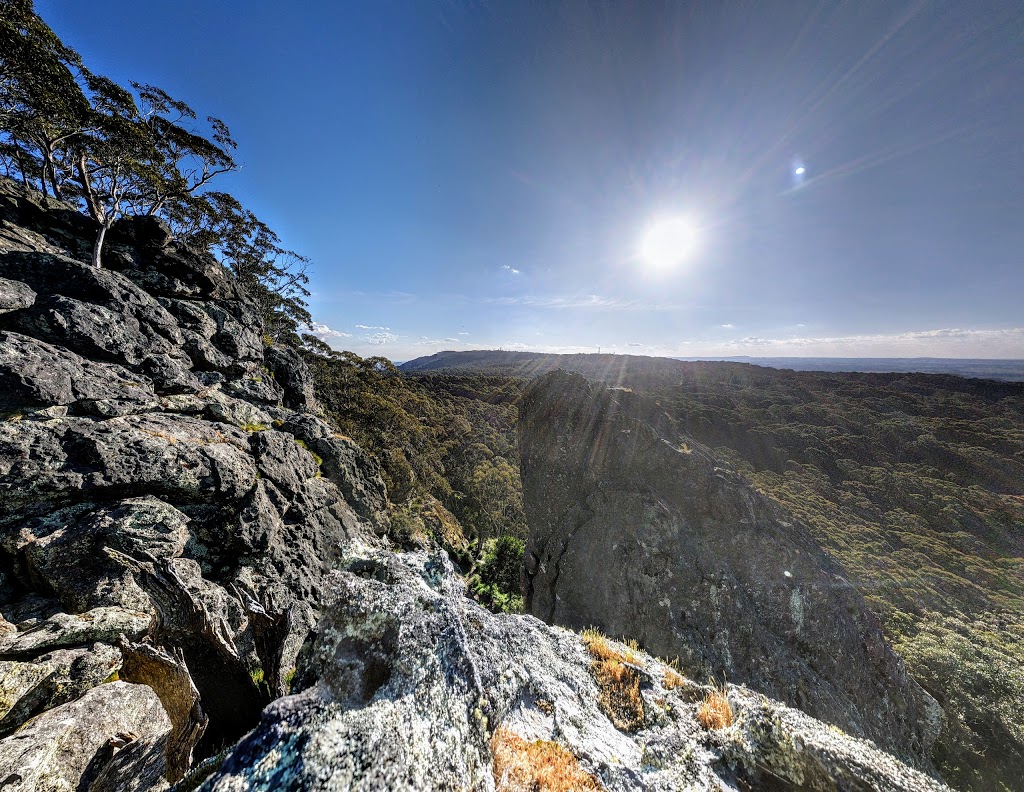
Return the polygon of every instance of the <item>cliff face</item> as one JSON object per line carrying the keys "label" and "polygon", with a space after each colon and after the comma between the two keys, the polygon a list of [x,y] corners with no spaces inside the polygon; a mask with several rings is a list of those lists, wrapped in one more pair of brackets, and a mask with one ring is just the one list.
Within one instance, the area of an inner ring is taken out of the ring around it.
{"label": "cliff face", "polygon": [[526,556],[527,610],[545,621],[574,628],[595,625],[609,634],[631,636],[656,655],[681,658],[683,668],[693,676],[723,675],[866,738],[923,768],[930,767],[929,750],[937,736],[941,715],[938,705],[911,678],[884,639],[878,621],[844,577],[842,568],[811,539],[808,530],[733,474],[706,449],[679,433],[655,404],[632,393],[593,385],[580,376],[557,372],[541,378],[525,393],[521,408],[520,440],[525,505],[531,530]]}
{"label": "cliff face", "polygon": [[[209,720],[199,755],[233,741],[256,723],[262,706],[281,692],[302,640],[316,621],[325,571],[336,560],[341,543],[354,540],[372,544],[385,523],[386,492],[374,461],[316,417],[309,373],[294,350],[264,345],[258,314],[220,264],[175,243],[161,224],[144,219],[120,224],[111,235],[107,270],[85,265],[90,231],[77,213],[1,182],[0,187],[0,701],[0,736],[9,734],[35,715],[57,713],[121,668],[119,686],[101,686],[108,711],[125,711],[117,730],[159,740],[167,720],[150,718],[152,691],[131,682],[152,682],[144,667],[133,675],[123,664],[141,640],[172,655],[179,651]],[[0,766],[33,779],[46,741],[0,741]]]}

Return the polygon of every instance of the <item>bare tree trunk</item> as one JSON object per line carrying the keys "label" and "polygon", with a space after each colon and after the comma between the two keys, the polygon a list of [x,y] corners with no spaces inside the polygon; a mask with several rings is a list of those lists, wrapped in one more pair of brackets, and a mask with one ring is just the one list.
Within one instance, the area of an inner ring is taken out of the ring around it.
{"label": "bare tree trunk", "polygon": [[97,268],[102,268],[102,264],[101,260],[102,254],[102,250],[107,230],[107,226],[106,222],[101,222],[94,244],[92,258],[92,265]]}
{"label": "bare tree trunk", "polygon": [[53,151],[48,149],[44,169],[48,174],[53,195],[59,200],[63,200],[63,194],[57,176],[57,170]]}

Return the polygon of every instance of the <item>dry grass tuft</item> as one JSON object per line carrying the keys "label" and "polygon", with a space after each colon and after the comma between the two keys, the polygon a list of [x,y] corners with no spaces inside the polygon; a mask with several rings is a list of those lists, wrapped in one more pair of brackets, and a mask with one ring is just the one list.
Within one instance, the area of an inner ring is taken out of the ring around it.
{"label": "dry grass tuft", "polygon": [[595,628],[588,628],[581,633],[582,638],[590,653],[595,659],[604,660],[616,660],[636,665],[641,663],[641,657],[642,651],[636,641],[631,639],[625,642],[625,650],[614,647],[608,637]]}
{"label": "dry grass tuft", "polygon": [[667,690],[672,690],[684,687],[687,685],[687,680],[680,674],[672,668],[666,668],[663,678],[663,687]]}
{"label": "dry grass tuft", "polygon": [[641,678],[637,670],[631,666],[638,664],[639,646],[634,642],[624,651],[612,646],[608,639],[597,630],[587,629],[582,635],[585,644],[593,659],[591,669],[600,692],[599,704],[616,728],[625,731],[634,731],[644,723],[645,715],[640,689]]}
{"label": "dry grass tuft", "polygon": [[696,716],[699,723],[706,729],[721,729],[732,725],[734,721],[734,713],[727,697],[727,685],[723,682],[720,686],[716,684],[699,705]]}
{"label": "dry grass tuft", "polygon": [[529,742],[508,729],[500,728],[494,734],[491,741],[492,759],[492,770],[497,792],[572,792],[604,789],[596,778],[582,769],[576,757],[568,750],[555,742],[539,741]]}

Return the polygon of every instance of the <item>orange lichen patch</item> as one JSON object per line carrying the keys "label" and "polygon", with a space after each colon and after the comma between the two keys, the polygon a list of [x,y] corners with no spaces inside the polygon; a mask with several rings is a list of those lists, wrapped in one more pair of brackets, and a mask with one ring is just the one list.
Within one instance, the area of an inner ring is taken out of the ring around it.
{"label": "orange lichen patch", "polygon": [[672,668],[666,668],[663,678],[663,687],[667,690],[672,690],[686,686],[687,680],[680,674]]}
{"label": "orange lichen patch", "polygon": [[716,685],[705,697],[698,708],[696,717],[699,723],[706,729],[720,729],[732,725],[734,721],[734,713],[727,697],[727,686],[723,683],[720,687]]}
{"label": "orange lichen patch", "polygon": [[582,637],[592,658],[591,669],[600,692],[599,705],[616,728],[625,731],[633,731],[641,726],[645,719],[644,705],[640,692],[640,673],[632,666],[637,665],[639,648],[634,642],[626,651],[618,650],[598,631],[592,629],[584,632]]}
{"label": "orange lichen patch", "polygon": [[497,792],[572,792],[604,789],[596,777],[582,769],[575,755],[557,743],[548,741],[528,741],[508,729],[500,728],[494,733],[491,742],[492,758],[492,770]]}

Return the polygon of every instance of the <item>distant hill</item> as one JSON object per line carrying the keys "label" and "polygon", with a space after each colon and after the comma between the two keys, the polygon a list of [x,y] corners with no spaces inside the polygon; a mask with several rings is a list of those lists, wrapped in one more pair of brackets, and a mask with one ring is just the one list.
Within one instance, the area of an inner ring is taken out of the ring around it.
{"label": "distant hill", "polygon": [[920,358],[832,358],[786,357],[674,358],[629,355],[599,354],[559,354],[490,350],[472,351],[447,351],[405,362],[398,367],[405,373],[469,371],[510,376],[535,377],[559,368],[574,371],[606,381],[615,376],[633,377],[642,374],[664,378],[686,373],[690,375],[706,370],[707,365],[754,366],[785,370],[831,372],[847,372],[904,374],[911,373],[946,375],[1024,383],[1024,360]]}
{"label": "distant hill", "polygon": [[763,357],[736,356],[720,358],[676,358],[680,360],[721,361],[747,363],[766,367],[804,371],[888,373],[920,373],[949,374],[966,377],[993,379],[1007,381],[1024,381],[1024,360],[998,359],[905,358]]}

